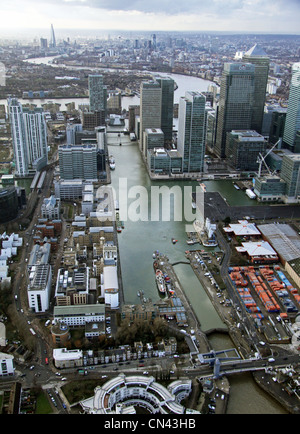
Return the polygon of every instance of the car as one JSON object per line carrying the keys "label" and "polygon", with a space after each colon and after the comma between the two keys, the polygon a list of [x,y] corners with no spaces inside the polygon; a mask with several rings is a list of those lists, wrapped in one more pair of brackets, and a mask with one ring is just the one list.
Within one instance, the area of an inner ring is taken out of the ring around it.
{"label": "car", "polygon": [[118,367],[114,367],[113,370],[116,371],[118,370]]}
{"label": "car", "polygon": [[102,375],[101,378],[107,378],[107,375]]}
{"label": "car", "polygon": [[32,366],[31,365],[29,369],[32,370],[36,367],[33,365]]}
{"label": "car", "polygon": [[65,377],[61,378],[61,381],[66,381],[67,379],[68,378]]}
{"label": "car", "polygon": [[148,371],[144,371],[143,374],[144,375],[148,375],[150,373]]}

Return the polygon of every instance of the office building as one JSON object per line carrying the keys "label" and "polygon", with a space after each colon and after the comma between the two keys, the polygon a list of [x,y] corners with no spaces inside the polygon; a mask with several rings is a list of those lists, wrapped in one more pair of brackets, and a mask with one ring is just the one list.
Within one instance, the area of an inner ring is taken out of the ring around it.
{"label": "office building", "polygon": [[145,152],[147,153],[148,150],[156,148],[164,148],[164,134],[162,130],[161,129],[151,128],[147,128],[144,133],[144,140]]}
{"label": "office building", "polygon": [[206,106],[206,145],[207,149],[211,152],[213,152],[215,144],[216,137],[217,123],[217,110],[214,109],[208,106]]}
{"label": "office building", "polygon": [[50,44],[50,48],[56,48],[56,40],[53,24],[51,24],[51,35]]}
{"label": "office building", "polygon": [[162,94],[161,105],[161,128],[164,134],[165,141],[172,141],[173,117],[174,95],[174,80],[170,78],[160,78],[156,80],[160,84]]}
{"label": "office building", "polygon": [[182,156],[182,172],[202,172],[204,165],[206,130],[206,114],[205,110],[206,100],[202,94],[198,92],[186,92],[185,97],[181,97],[179,103],[178,137],[177,150]]}
{"label": "office building", "polygon": [[268,175],[258,178],[257,176],[254,181],[254,193],[256,194],[258,202],[278,202],[282,201],[286,191],[286,182],[282,180],[279,176],[273,175]]}
{"label": "office building", "polygon": [[283,157],[281,171],[281,179],[286,182],[286,194],[283,202],[290,203],[297,203],[300,199],[300,154],[293,154],[291,155],[284,155]]}
{"label": "office building", "polygon": [[60,178],[63,180],[72,180],[76,179],[93,180],[97,181],[97,144],[84,144],[82,145],[63,145],[59,146],[58,150],[59,154],[59,158]]}
{"label": "office building", "polygon": [[82,305],[89,304],[90,278],[90,269],[83,264],[79,266],[72,269],[60,269],[58,272],[55,291],[56,305],[59,306]]}
{"label": "office building", "polygon": [[277,143],[280,138],[282,139],[283,137],[285,125],[287,112],[287,109],[285,108],[278,107],[274,112],[273,110],[271,121],[269,133],[269,139],[270,143],[274,144]]}
{"label": "office building", "polygon": [[21,103],[15,98],[8,99],[9,113],[14,154],[15,169],[18,176],[25,176],[29,174],[30,169],[34,170],[36,169],[40,170],[47,165],[47,127],[45,122],[43,109],[39,108],[32,110],[27,108],[23,108]]}
{"label": "office building", "polygon": [[266,97],[266,91],[268,83],[268,79],[270,59],[269,58],[262,48],[261,49],[256,43],[251,49],[244,54],[243,58],[243,62],[252,64],[255,66],[254,79],[254,93],[252,109],[252,115],[251,128],[259,133],[262,133],[262,128],[264,112],[264,108]]}
{"label": "office building", "polygon": [[13,186],[8,186],[10,187],[2,188],[0,190],[0,210],[1,208],[0,217],[0,224],[7,222],[16,218],[18,214],[18,208],[19,210],[18,201],[18,197],[16,188]]}
{"label": "office building", "polygon": [[258,157],[260,153],[263,154],[265,153],[267,143],[263,136],[252,130],[234,130],[227,134],[226,147],[225,154],[228,161],[235,169],[243,170],[248,171],[256,171],[258,168]]}
{"label": "office building", "polygon": [[107,114],[107,87],[103,83],[103,75],[89,75],[88,80],[89,91],[90,109],[91,112],[102,112],[105,118]]}
{"label": "office building", "polygon": [[216,154],[221,158],[225,158],[226,136],[227,133],[233,130],[240,130],[251,129],[252,119],[252,109],[254,93],[254,82],[255,66],[248,63],[225,63],[223,73],[221,78],[220,95],[219,109],[217,125],[216,143],[214,149]]}
{"label": "office building", "polygon": [[291,150],[294,151],[294,148],[297,131],[300,131],[300,63],[295,63],[292,68],[292,77],[290,87],[289,99],[284,132],[283,139],[284,144]]}
{"label": "office building", "polygon": [[155,81],[149,81],[147,82],[142,82],[140,89],[140,148],[145,157],[147,155],[146,150],[144,144],[144,133],[147,128],[161,128],[161,111],[162,91],[159,83]]}
{"label": "office building", "polygon": [[51,290],[52,274],[51,268],[50,264],[37,264],[29,268],[28,273],[29,277],[28,284],[28,291],[27,289],[29,308],[36,313],[48,311],[49,307],[49,303]]}
{"label": "office building", "polygon": [[48,198],[44,198],[41,208],[41,212],[42,218],[51,220],[60,219],[60,199],[56,198],[53,194]]}

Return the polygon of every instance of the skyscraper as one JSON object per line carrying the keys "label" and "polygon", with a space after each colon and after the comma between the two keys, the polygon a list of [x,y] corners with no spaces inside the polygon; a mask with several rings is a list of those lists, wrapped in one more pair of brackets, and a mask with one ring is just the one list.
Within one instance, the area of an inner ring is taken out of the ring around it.
{"label": "skyscraper", "polygon": [[161,107],[161,128],[164,133],[165,141],[172,141],[173,120],[174,100],[174,80],[170,78],[160,78],[156,80],[160,85],[162,94]]}
{"label": "skyscraper", "polygon": [[182,168],[183,172],[202,172],[204,165],[205,146],[206,128],[206,112],[205,110],[206,100],[205,96],[198,92],[186,92],[185,97],[181,97],[179,101],[178,139],[177,150],[182,156]]}
{"label": "skyscraper", "polygon": [[88,80],[89,89],[90,111],[93,112],[97,111],[99,112],[103,112],[106,119],[107,109],[107,87],[103,83],[103,76],[99,74],[100,75],[95,75],[89,75]]}
{"label": "skyscraper", "polygon": [[283,139],[284,144],[291,150],[294,151],[294,148],[297,131],[300,131],[300,63],[295,63],[292,68],[292,77],[290,87],[289,99],[284,132]]}
{"label": "skyscraper", "polygon": [[145,130],[148,128],[154,128],[158,129],[161,128],[161,111],[162,91],[159,83],[155,81],[149,81],[147,82],[142,82],[140,89],[140,148],[146,157],[147,155],[147,150],[144,146],[144,139],[143,135]]}
{"label": "skyscraper", "polygon": [[266,95],[266,90],[268,82],[268,77],[270,60],[266,53],[256,43],[249,51],[244,54],[243,58],[243,62],[250,63],[255,65],[254,80],[254,90],[252,111],[252,115],[251,128],[259,133],[262,133],[262,127],[264,115],[264,110]]}
{"label": "skyscraper", "polygon": [[255,84],[254,85],[255,73],[255,66],[248,63],[225,63],[223,73],[221,78],[220,97],[219,109],[215,149],[216,154],[222,158],[225,158],[226,137],[226,133],[235,130],[240,130],[251,129],[253,104]]}
{"label": "skyscraper", "polygon": [[14,154],[14,159],[16,167],[16,174],[20,176],[26,176],[29,172],[30,168],[39,170],[47,164],[47,129],[42,108],[35,108],[34,110],[30,110],[27,108],[23,108],[21,103],[15,98],[10,98],[8,101],[9,113],[10,120]]}
{"label": "skyscraper", "polygon": [[51,24],[51,34],[50,47],[52,48],[56,48],[56,40],[54,30],[53,24]]}

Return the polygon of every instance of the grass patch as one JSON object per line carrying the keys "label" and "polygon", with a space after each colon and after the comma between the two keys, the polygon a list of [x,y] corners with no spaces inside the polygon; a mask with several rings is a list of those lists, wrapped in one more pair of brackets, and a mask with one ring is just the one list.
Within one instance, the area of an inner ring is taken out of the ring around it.
{"label": "grass patch", "polygon": [[73,381],[63,386],[62,390],[71,406],[72,405],[84,399],[86,399],[94,395],[94,389],[98,386],[102,385],[102,384],[109,379],[105,379],[89,380]]}
{"label": "grass patch", "polygon": [[37,397],[36,408],[36,414],[49,414],[53,413],[53,410],[51,405],[47,397],[43,391],[41,391]]}

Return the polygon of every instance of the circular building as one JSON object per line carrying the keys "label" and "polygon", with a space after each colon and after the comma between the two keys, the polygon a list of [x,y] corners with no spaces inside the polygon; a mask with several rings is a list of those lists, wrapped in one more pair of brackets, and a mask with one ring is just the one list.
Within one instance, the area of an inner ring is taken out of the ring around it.
{"label": "circular building", "polygon": [[68,325],[62,322],[57,322],[52,326],[51,331],[51,333],[53,342],[55,345],[66,346],[67,344],[70,339],[70,334]]}
{"label": "circular building", "polygon": [[166,388],[154,380],[155,377],[139,375],[127,376],[123,373],[106,382],[104,385],[96,387],[94,391],[94,396],[80,402],[81,406],[86,413],[95,414],[114,414],[121,413],[132,414],[136,413],[135,407],[143,407],[148,413],[155,414],[181,414],[195,412],[192,410],[186,410],[179,402],[189,395],[192,388],[192,384],[191,380],[178,380],[173,382]]}
{"label": "circular building", "polygon": [[0,207],[1,211],[0,216],[0,223],[5,223],[16,218],[18,214],[18,200],[16,188],[13,186],[6,188],[1,188],[0,191]]}

